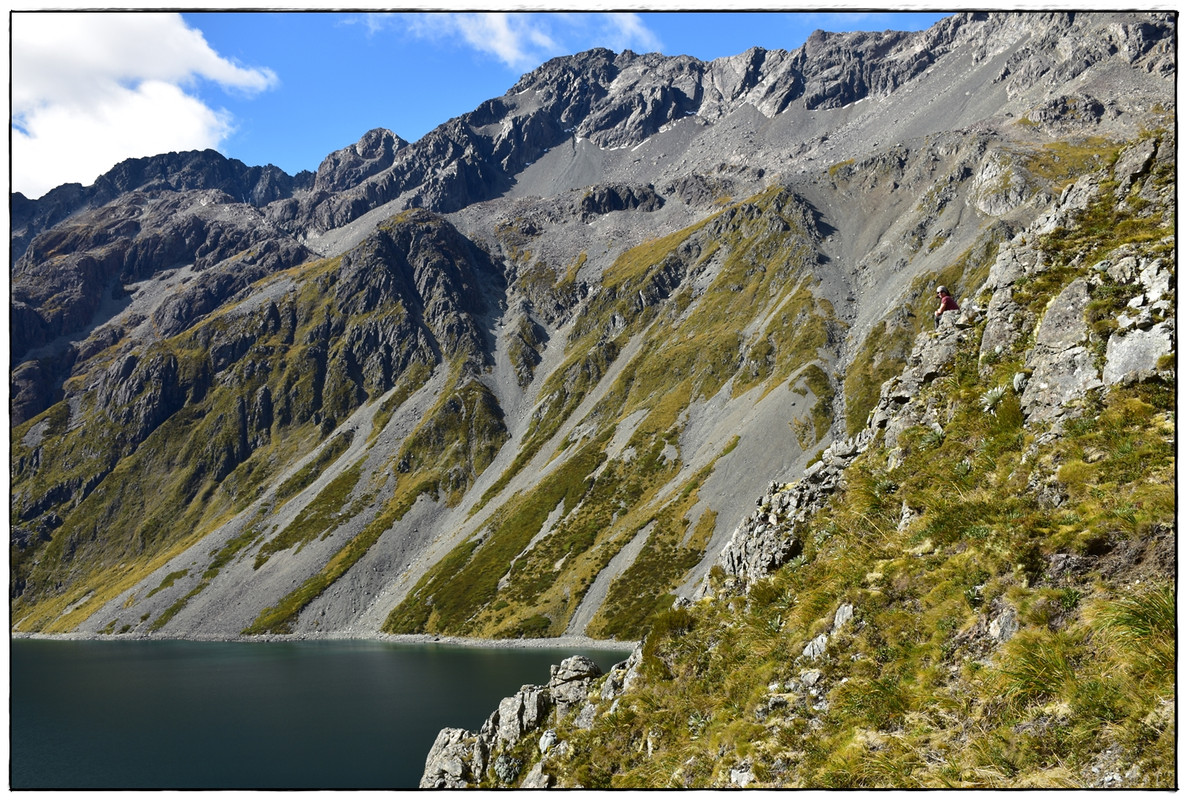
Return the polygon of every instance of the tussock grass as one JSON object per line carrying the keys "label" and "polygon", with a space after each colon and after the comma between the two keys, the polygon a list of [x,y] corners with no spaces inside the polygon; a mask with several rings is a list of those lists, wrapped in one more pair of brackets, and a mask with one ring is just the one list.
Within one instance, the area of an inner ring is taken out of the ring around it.
{"label": "tussock grass", "polygon": [[[949,376],[936,380],[919,398],[944,423],[941,435],[923,426],[899,435],[901,465],[892,470],[878,442],[848,469],[844,486],[802,531],[803,555],[742,595],[732,595],[656,614],[643,647],[642,682],[589,731],[560,731],[575,745],[573,758],[560,774],[603,787],[726,787],[731,768],[745,761],[760,785],[799,787],[1071,788],[1089,785],[1116,769],[1130,786],[1176,786],[1174,701],[1175,605],[1173,561],[1161,549],[1175,527],[1174,393],[1159,379],[1096,394],[1053,441],[1026,427],[1008,378],[1022,366],[1017,352],[977,365],[975,329]],[[1038,310],[1093,262],[1087,256],[1078,262],[1052,260],[1051,274],[1028,284],[1021,298]],[[1145,256],[1162,252],[1161,218],[1149,216],[1144,224],[1105,235],[1106,246],[1128,243]],[[825,654],[814,662],[801,657],[805,645],[820,633],[829,636]],[[854,604],[855,618],[833,631],[833,613],[843,601]],[[863,363],[875,364],[876,345],[868,346]],[[1039,499],[1035,486],[1052,487],[1047,499]],[[1065,258],[1061,242],[1050,253]]]}

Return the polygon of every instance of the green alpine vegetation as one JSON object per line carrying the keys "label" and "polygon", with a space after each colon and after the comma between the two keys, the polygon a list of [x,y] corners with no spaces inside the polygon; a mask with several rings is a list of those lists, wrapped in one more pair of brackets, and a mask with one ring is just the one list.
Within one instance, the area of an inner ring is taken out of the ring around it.
{"label": "green alpine vegetation", "polygon": [[[850,470],[848,490],[837,494],[804,532],[804,554],[747,593],[664,613],[654,622],[643,649],[643,683],[589,730],[564,730],[575,755],[563,768],[568,780],[588,787],[713,786],[729,779],[729,770],[744,764],[760,785],[835,787],[1079,787],[1094,767],[1133,769],[1137,786],[1169,786],[1175,784],[1174,405],[1173,387],[1157,382],[1110,392],[1056,444],[1036,447],[1011,393],[986,415],[977,400],[993,384],[969,370],[932,389],[953,415],[942,443],[917,431],[900,466],[888,471],[885,451],[871,450]],[[831,629],[835,610],[847,602],[855,615],[828,643],[827,653],[819,662],[802,663],[801,652],[814,637]],[[1025,462],[1058,477],[1068,496],[1058,507],[1047,507],[1026,487],[1035,475]],[[994,654],[993,623],[1017,626],[1017,633]],[[924,511],[913,523],[900,525],[903,507]],[[1090,564],[1055,573],[1061,553],[1069,565]]]}
{"label": "green alpine vegetation", "polygon": [[[1120,154],[1168,140],[1157,134],[1109,153],[1090,200],[1048,235],[1014,238],[1010,254],[1032,254],[1040,269],[1005,283],[1017,308],[1029,309],[1012,344],[990,350],[983,344],[1002,296],[970,298],[974,310],[957,327],[890,334],[891,324],[877,326],[855,359],[864,376],[897,374],[886,361],[918,366],[946,343],[952,347],[903,408],[926,411],[899,424],[874,421],[875,398],[862,403],[871,438],[818,509],[786,533],[801,543],[794,557],[763,578],[744,580],[714,566],[703,598],[659,608],[632,659],[590,686],[585,711],[544,721],[564,747],[519,753],[522,776],[532,764],[559,787],[1071,788],[1089,785],[1169,788],[1176,785],[1176,390],[1173,351],[1132,380],[1086,386],[1057,412],[1043,412],[1026,388],[1048,366],[1035,354],[1078,280],[1092,284],[1078,320],[1098,369],[1113,362],[1116,342],[1135,329],[1118,319],[1150,302],[1157,309],[1148,324],[1160,325],[1174,286],[1150,275],[1174,264],[1173,170],[1154,162],[1121,194],[1110,170]],[[939,278],[986,281],[997,245]],[[509,785],[490,769],[474,779],[479,786]],[[770,495],[760,502],[760,521],[779,509]],[[1140,279],[1124,271],[1127,264],[1149,265]]]}

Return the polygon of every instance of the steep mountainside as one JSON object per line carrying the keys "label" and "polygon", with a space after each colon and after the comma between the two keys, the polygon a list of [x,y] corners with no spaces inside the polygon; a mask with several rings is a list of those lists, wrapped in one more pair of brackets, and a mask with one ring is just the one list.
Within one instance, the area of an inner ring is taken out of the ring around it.
{"label": "steep mountainside", "polygon": [[428,755],[421,787],[1047,787],[1170,788],[1176,785],[1175,315],[1174,150],[1171,141],[1143,137],[1109,166],[1079,179],[1037,220],[1001,245],[981,287],[935,329],[915,336],[904,369],[882,384],[876,407],[855,436],[832,443],[798,481],[773,483],[733,534],[696,594],[657,616],[643,643],[607,674],[579,656],[553,667],[548,685],[528,685],[502,702],[478,731],[443,729]]}
{"label": "steep mountainside", "polygon": [[[929,321],[934,284],[945,282],[961,301],[977,299],[1003,249],[1077,192],[1077,177],[1119,163],[1119,193],[1173,164],[1175,22],[1172,14],[974,14],[953,15],[924,33],[815,34],[796,52],[754,50],[715,61],[597,50],[548,62],[500,96],[411,143],[378,129],[296,178],[200,152],[126,161],[91,187],[64,186],[35,201],[13,196],[12,333],[12,615],[14,631],[172,637],[432,633],[505,638],[570,634],[636,640],[677,595],[697,595],[737,526],[772,482],[793,481],[885,409],[878,387],[909,364],[914,340]],[[1051,286],[989,316],[1003,349],[1021,345]],[[1101,358],[1120,333],[1096,328],[1077,365]],[[1173,325],[1173,306],[1137,326],[1146,336],[1159,325]],[[1058,408],[1065,400],[1039,393],[1032,402]]]}

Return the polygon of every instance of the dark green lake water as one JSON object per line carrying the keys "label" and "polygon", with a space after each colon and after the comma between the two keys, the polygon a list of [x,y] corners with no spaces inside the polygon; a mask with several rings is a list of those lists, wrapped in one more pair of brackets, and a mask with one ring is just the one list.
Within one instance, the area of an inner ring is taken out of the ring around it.
{"label": "dark green lake water", "polygon": [[352,641],[264,643],[156,641],[152,642],[11,640],[10,653],[10,786],[14,789],[185,789],[359,789],[416,787],[436,733],[445,726],[477,730],[499,701],[528,683],[547,684],[550,666],[575,653],[589,656],[605,670],[627,656],[623,651],[494,649]]}

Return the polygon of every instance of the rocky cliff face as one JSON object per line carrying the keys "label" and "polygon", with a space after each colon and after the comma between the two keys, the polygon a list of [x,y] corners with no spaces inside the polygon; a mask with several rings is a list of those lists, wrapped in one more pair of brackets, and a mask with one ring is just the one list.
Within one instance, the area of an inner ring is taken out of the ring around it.
{"label": "rocky cliff face", "polygon": [[[1086,245],[1109,226],[1070,223],[1105,195],[1156,208],[1170,159],[1165,128],[1173,123],[1173,19],[1163,14],[957,15],[920,34],[818,34],[796,52],[755,50],[713,62],[597,50],[545,63],[510,90],[411,144],[381,129],[328,156],[316,172],[292,177],[199,152],[125,162],[91,187],[61,187],[40,200],[12,199],[13,628],[120,636],[357,635],[426,632],[496,637],[578,634],[635,639],[675,598],[728,575],[748,582],[811,550],[794,529],[843,485],[841,466],[860,458],[876,437],[933,419],[911,398],[934,384],[970,329],[945,327],[920,355],[910,345],[930,322],[931,286],[946,282],[984,326],[982,361],[991,362],[1034,335],[1034,349],[1008,384],[1028,418],[1057,424],[1074,402],[1103,388],[1162,376],[1174,333],[1168,257],[1113,248],[1107,266],[1074,279],[1036,240],[1054,237],[1101,263]],[[730,537],[766,491],[770,502],[742,528],[756,535]],[[1049,296],[1068,314],[1043,313]],[[1106,179],[1078,180],[1111,164]]]}

